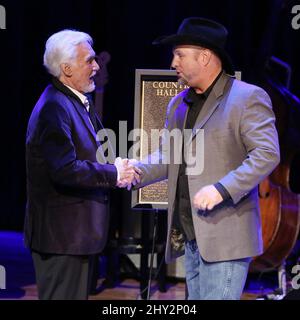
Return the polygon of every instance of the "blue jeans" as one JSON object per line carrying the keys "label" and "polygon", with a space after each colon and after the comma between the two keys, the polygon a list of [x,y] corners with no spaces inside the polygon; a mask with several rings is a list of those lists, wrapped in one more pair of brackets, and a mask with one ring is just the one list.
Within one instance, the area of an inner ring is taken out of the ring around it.
{"label": "blue jeans", "polygon": [[240,299],[245,283],[247,277],[248,269],[251,258],[240,259],[238,260],[215,262],[206,262],[201,256],[199,252],[196,240],[185,242],[185,259],[186,279],[188,291],[188,300],[236,300]]}

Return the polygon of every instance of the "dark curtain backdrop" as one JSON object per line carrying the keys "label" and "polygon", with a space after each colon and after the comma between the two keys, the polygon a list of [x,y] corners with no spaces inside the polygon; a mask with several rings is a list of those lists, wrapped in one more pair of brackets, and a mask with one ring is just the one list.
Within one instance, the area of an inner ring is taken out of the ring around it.
{"label": "dark curtain backdrop", "polygon": [[[192,1],[161,0],[157,1],[85,0],[79,1],[61,0],[31,1],[12,0],[0,2],[6,8],[7,30],[0,30],[1,96],[1,157],[0,229],[22,230],[26,200],[25,149],[25,136],[27,123],[32,109],[37,99],[50,79],[42,65],[42,57],[46,39],[53,33],[66,27],[85,31],[91,34],[95,41],[95,48],[97,52],[105,50],[111,54],[111,60],[108,65],[109,81],[105,88],[104,125],[117,130],[119,120],[128,120],[128,131],[133,127],[134,81],[135,68],[169,69],[171,59],[171,51],[167,48],[158,48],[150,45],[155,37],[175,32],[183,18],[190,16],[201,16],[218,20],[228,28],[230,35],[228,43],[228,51],[234,61],[236,70],[241,70],[245,81],[259,84],[261,72],[268,56],[273,55],[290,64],[293,70],[290,90],[296,95],[300,97],[300,65],[299,61],[300,51],[300,30],[294,30],[291,25],[292,16],[291,9],[298,1],[271,0],[241,1],[237,0],[209,1],[196,0]],[[125,191],[117,191],[120,198],[118,210],[127,213],[130,207],[129,194]]]}

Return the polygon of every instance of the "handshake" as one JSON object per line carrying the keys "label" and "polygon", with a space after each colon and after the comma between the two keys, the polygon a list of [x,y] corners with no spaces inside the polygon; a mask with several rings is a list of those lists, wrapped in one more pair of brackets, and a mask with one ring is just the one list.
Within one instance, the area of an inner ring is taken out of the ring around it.
{"label": "handshake", "polygon": [[117,183],[116,186],[120,188],[127,188],[127,190],[130,190],[132,186],[137,185],[135,184],[140,183],[142,171],[138,168],[134,166],[138,161],[134,159],[123,159],[119,157],[117,157],[114,163],[117,169],[118,173]]}

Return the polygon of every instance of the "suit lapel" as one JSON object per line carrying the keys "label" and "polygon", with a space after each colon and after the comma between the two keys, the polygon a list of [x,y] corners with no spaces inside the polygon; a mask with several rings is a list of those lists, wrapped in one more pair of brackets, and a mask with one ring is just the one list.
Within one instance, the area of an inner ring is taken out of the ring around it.
{"label": "suit lapel", "polygon": [[[108,152],[115,160],[116,157],[113,146],[111,145],[111,141],[109,138],[109,136],[100,119],[96,113],[95,114],[95,115],[98,127],[98,130],[104,131],[105,132],[105,136],[108,138],[106,142],[105,141],[105,146],[107,146]],[[100,151],[100,149],[103,156],[105,159],[104,152],[101,148],[97,149]],[[97,140],[97,143],[99,147],[102,143],[101,142]],[[90,104],[94,107],[92,99],[90,100]]]}
{"label": "suit lapel", "polygon": [[73,101],[72,102],[75,107],[75,108],[81,117],[83,121],[83,122],[95,140],[96,142],[96,133],[90,121],[88,113],[85,108],[80,101],[80,103]]}
{"label": "suit lapel", "polygon": [[192,136],[189,142],[194,138],[197,133],[197,130],[201,129],[210,118],[215,111],[219,106],[223,98],[224,92],[227,91],[226,85],[232,80],[233,81],[234,80],[224,73],[223,73],[220,78],[216,83],[208,97],[201,110],[197,118],[193,129]]}
{"label": "suit lapel", "polygon": [[[171,130],[175,128],[177,128],[183,132],[185,125],[186,120],[187,116],[188,106],[183,99],[178,105],[175,111],[174,112],[174,122],[169,129]],[[180,164],[171,164],[170,167],[169,171],[174,173],[170,174],[169,173],[169,177],[177,177],[179,169]],[[181,146],[179,146],[178,150],[181,150],[183,141],[181,141]]]}
{"label": "suit lapel", "polygon": [[184,129],[187,116],[188,107],[186,103],[183,100],[178,106],[175,111],[174,117],[176,123],[175,124],[178,129],[182,130]]}
{"label": "suit lapel", "polygon": [[[58,79],[54,78],[53,77],[52,82],[52,83],[56,89],[60,91],[69,97],[72,103],[80,116],[81,117],[84,124],[92,136],[97,146],[99,147],[101,146],[101,142],[97,139],[97,135],[91,123],[88,113],[85,108],[78,96],[67,87],[61,83]],[[111,144],[109,138],[106,143],[108,150],[109,154],[113,156],[115,159],[115,155],[114,150]],[[95,114],[98,127],[99,130],[105,130],[97,114]],[[104,150],[102,148],[98,148],[98,152],[100,152],[102,160],[102,161],[106,162],[105,160],[106,158],[104,154]],[[93,103],[91,99],[89,101],[91,105]],[[106,135],[108,137],[107,132]]]}
{"label": "suit lapel", "polygon": [[[87,128],[93,137],[98,146],[100,144],[99,143],[96,138],[96,134],[94,129],[90,121],[89,116],[84,106],[78,96],[67,87],[61,83],[58,79],[54,78],[53,77],[52,82],[52,83],[56,89],[60,91],[69,97],[72,103],[82,119],[84,124]],[[100,123],[101,123],[99,119],[97,119]]]}

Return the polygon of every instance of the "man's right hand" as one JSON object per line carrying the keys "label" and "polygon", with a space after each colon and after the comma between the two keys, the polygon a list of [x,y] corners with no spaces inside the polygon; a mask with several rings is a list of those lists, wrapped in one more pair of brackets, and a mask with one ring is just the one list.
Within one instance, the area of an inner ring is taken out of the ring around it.
{"label": "man's right hand", "polygon": [[123,159],[119,157],[117,157],[114,164],[116,166],[118,173],[117,186],[121,188],[123,188],[127,187],[128,190],[130,190],[131,186],[136,184],[140,182],[140,176],[142,173],[142,171],[134,166],[132,163],[130,163],[128,159]]}

